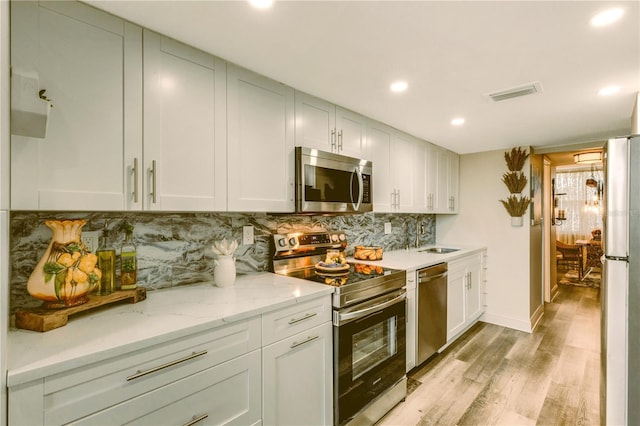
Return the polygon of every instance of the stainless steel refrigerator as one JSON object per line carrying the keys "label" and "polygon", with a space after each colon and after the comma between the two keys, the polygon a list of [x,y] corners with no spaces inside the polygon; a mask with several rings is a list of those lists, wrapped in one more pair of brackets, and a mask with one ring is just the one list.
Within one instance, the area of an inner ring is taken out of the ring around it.
{"label": "stainless steel refrigerator", "polygon": [[612,425],[640,425],[640,375],[638,371],[640,364],[640,136],[610,139],[605,146],[604,237],[603,276],[601,290],[602,315],[601,320],[601,424]]}

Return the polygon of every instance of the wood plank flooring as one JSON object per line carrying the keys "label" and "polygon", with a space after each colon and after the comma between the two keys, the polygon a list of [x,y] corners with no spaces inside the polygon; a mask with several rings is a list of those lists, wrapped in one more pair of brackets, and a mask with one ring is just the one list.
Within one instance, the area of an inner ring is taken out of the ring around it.
{"label": "wood plank flooring", "polygon": [[410,373],[410,384],[420,384],[407,397],[378,423],[385,426],[438,425],[599,425],[600,327],[600,301],[598,288],[568,286],[562,285],[555,300],[545,306],[544,317],[536,330],[531,334],[485,323],[478,323],[450,347]]}

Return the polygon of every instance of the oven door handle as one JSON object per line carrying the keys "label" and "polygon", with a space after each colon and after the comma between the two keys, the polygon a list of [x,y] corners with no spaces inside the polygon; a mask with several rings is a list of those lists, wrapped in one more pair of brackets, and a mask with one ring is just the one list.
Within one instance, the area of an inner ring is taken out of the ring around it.
{"label": "oven door handle", "polygon": [[[364,183],[360,167],[356,167],[351,177],[350,190],[350,196],[353,205],[354,211],[359,211],[363,199]],[[353,203],[353,177],[355,173],[356,177],[357,175],[359,188],[358,197],[357,203]]]}
{"label": "oven door handle", "polygon": [[395,298],[383,303],[379,304],[360,310],[352,312],[338,314],[338,323],[340,324],[346,321],[357,319],[368,315],[375,312],[393,305],[398,302],[406,299],[406,293],[402,293],[401,295]]}

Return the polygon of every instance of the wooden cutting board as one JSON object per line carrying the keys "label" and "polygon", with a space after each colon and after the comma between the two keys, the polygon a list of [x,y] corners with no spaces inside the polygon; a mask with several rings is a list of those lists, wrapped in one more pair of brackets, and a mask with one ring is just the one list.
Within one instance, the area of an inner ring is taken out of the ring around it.
{"label": "wooden cutting board", "polygon": [[136,303],[146,299],[146,288],[142,287],[137,287],[136,289],[116,291],[110,294],[101,296],[97,295],[90,295],[89,300],[85,303],[80,305],[67,308],[55,309],[40,307],[27,309],[17,310],[15,323],[17,328],[35,331],[44,332],[61,327],[67,324],[69,316],[78,313],[126,300],[130,303]]}

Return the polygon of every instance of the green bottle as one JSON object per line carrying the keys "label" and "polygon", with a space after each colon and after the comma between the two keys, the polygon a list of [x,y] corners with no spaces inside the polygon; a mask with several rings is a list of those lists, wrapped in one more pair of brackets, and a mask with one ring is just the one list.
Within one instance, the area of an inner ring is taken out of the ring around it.
{"label": "green bottle", "polygon": [[103,231],[100,245],[96,253],[98,260],[98,267],[102,273],[98,289],[96,293],[99,295],[107,295],[112,293],[115,289],[115,277],[116,255],[114,247],[110,243],[108,228],[106,222]]}
{"label": "green bottle", "polygon": [[120,254],[120,275],[121,283],[120,290],[129,290],[137,288],[137,256],[136,247],[133,241],[133,226],[127,222],[124,226],[125,234],[125,239],[121,247]]}

